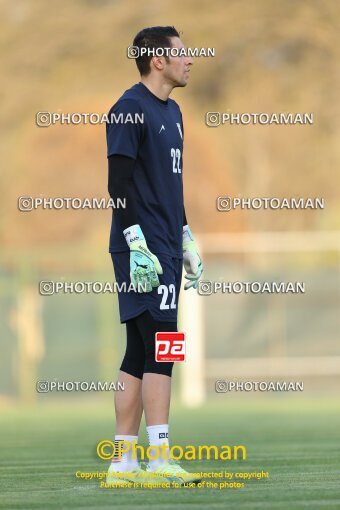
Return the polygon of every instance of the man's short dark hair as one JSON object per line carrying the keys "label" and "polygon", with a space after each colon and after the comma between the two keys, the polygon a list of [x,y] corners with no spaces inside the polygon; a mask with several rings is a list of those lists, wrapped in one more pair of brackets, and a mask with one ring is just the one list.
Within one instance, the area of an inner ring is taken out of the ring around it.
{"label": "man's short dark hair", "polygon": [[[153,49],[160,48],[168,48],[172,47],[170,37],[180,37],[174,26],[157,26],[143,29],[134,37],[133,46],[140,48],[149,48]],[[137,58],[136,59],[136,64],[141,75],[145,75],[149,74],[151,70],[150,66],[150,62],[153,56],[145,53]],[[165,59],[169,59],[166,55]]]}

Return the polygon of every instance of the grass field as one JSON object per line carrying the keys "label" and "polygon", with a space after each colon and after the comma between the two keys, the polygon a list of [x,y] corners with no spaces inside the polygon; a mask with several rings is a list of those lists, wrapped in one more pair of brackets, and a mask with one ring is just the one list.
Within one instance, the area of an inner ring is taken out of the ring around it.
{"label": "grass field", "polygon": [[[113,410],[106,406],[58,404],[26,409],[2,409],[0,432],[0,507],[7,509],[66,509],[159,508],[166,510],[175,508],[250,509],[340,509],[340,415],[334,401],[310,402],[297,398],[290,400],[229,402],[224,395],[219,401],[194,411],[173,406],[171,426],[171,444],[244,444],[247,448],[247,461],[208,461],[182,462],[183,466],[193,471],[269,471],[270,479],[249,481],[243,489],[178,489],[166,490],[128,489],[100,489],[97,481],[76,480],[75,471],[96,471],[106,469],[107,464],[96,457],[95,446],[100,440],[113,438]],[[146,444],[144,433],[141,440]]]}

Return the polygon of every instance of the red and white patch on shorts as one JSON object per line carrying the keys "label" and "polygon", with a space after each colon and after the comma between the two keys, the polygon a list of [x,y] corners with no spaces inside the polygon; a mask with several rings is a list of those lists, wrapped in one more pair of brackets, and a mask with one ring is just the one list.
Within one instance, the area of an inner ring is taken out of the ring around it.
{"label": "red and white patch on shorts", "polygon": [[155,358],[156,362],[180,362],[185,361],[185,333],[181,332],[157,332],[155,336]]}

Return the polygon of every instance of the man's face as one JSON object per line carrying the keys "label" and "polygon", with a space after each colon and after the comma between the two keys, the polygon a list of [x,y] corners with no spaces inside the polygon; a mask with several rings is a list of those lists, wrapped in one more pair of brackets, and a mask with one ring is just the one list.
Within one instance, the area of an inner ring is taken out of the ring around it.
{"label": "man's face", "polygon": [[[164,62],[166,63],[163,73],[165,80],[172,84],[173,87],[185,87],[187,83],[189,76],[190,69],[193,63],[193,58],[188,56],[169,56],[168,60]],[[185,47],[179,37],[171,37],[171,47],[180,50]]]}

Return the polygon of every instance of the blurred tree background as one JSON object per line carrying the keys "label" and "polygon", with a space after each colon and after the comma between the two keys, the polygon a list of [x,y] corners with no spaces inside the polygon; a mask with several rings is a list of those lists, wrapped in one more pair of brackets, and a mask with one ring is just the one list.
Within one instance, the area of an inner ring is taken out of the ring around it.
{"label": "blurred tree background", "polygon": [[[66,112],[106,112],[122,93],[140,79],[134,61],[127,58],[126,51],[137,31],[147,26],[171,24],[181,31],[184,44],[193,47],[215,47],[216,58],[196,58],[186,89],[176,89],[172,96],[182,108],[185,125],[184,181],[188,217],[194,231],[291,230],[335,229],[338,225],[336,200],[340,152],[339,139],[340,123],[338,93],[340,86],[339,60],[340,56],[339,34],[340,4],[337,0],[280,0],[150,1],[142,4],[138,1],[80,0],[69,2],[62,0],[1,0],[0,8],[2,72],[1,77],[1,120],[2,186],[0,236],[1,244],[15,250],[27,247],[76,243],[92,244],[106,251],[111,211],[36,211],[21,214],[17,208],[17,197],[22,195],[43,196],[107,196],[107,169],[104,125],[53,126],[39,129],[35,124],[35,113],[42,110]],[[326,206],[324,211],[251,211],[222,214],[216,212],[216,196],[226,195],[247,197],[266,196],[325,197]],[[206,127],[204,117],[205,111],[230,111],[235,112],[314,112],[316,122],[311,126],[255,126],[225,125],[215,129]]]}
{"label": "blurred tree background", "polygon": [[[0,0],[1,104],[0,297],[0,395],[20,396],[22,401],[33,402],[37,397],[34,386],[36,377],[113,380],[124,349],[124,328],[119,325],[116,295],[60,295],[41,297],[38,292],[38,280],[113,281],[112,263],[107,252],[111,217],[111,210],[37,210],[25,213],[18,211],[18,197],[108,197],[105,125],[57,125],[40,129],[35,123],[36,112],[106,112],[125,90],[140,80],[134,61],[127,58],[127,49],[138,31],[150,25],[175,25],[187,47],[215,47],[215,58],[196,58],[187,87],[174,90],[172,96],[181,106],[185,127],[184,178],[187,217],[195,235],[225,233],[225,252],[204,254],[205,278],[246,281],[306,281],[306,296],[234,296],[216,295],[204,300],[205,360],[249,356],[315,356],[315,367],[323,360],[327,376],[330,361],[339,360],[338,334],[339,276],[338,246],[335,237],[339,228],[338,169],[340,165],[339,44],[340,1],[336,0],[171,0],[140,2],[136,0]],[[216,210],[216,197],[224,195],[246,197],[324,197],[325,210],[250,210],[221,213]],[[314,112],[314,125],[226,125],[215,128],[205,126],[205,113],[209,111],[234,112]],[[314,244],[308,253],[291,242],[288,250],[253,253],[256,242],[248,242],[244,250],[231,252],[238,233],[297,231],[303,243],[308,243],[307,231],[316,232]],[[195,304],[188,316],[200,316]],[[323,252],[324,238],[331,239]],[[327,380],[326,392],[334,386]],[[212,370],[210,375],[227,376]]]}

